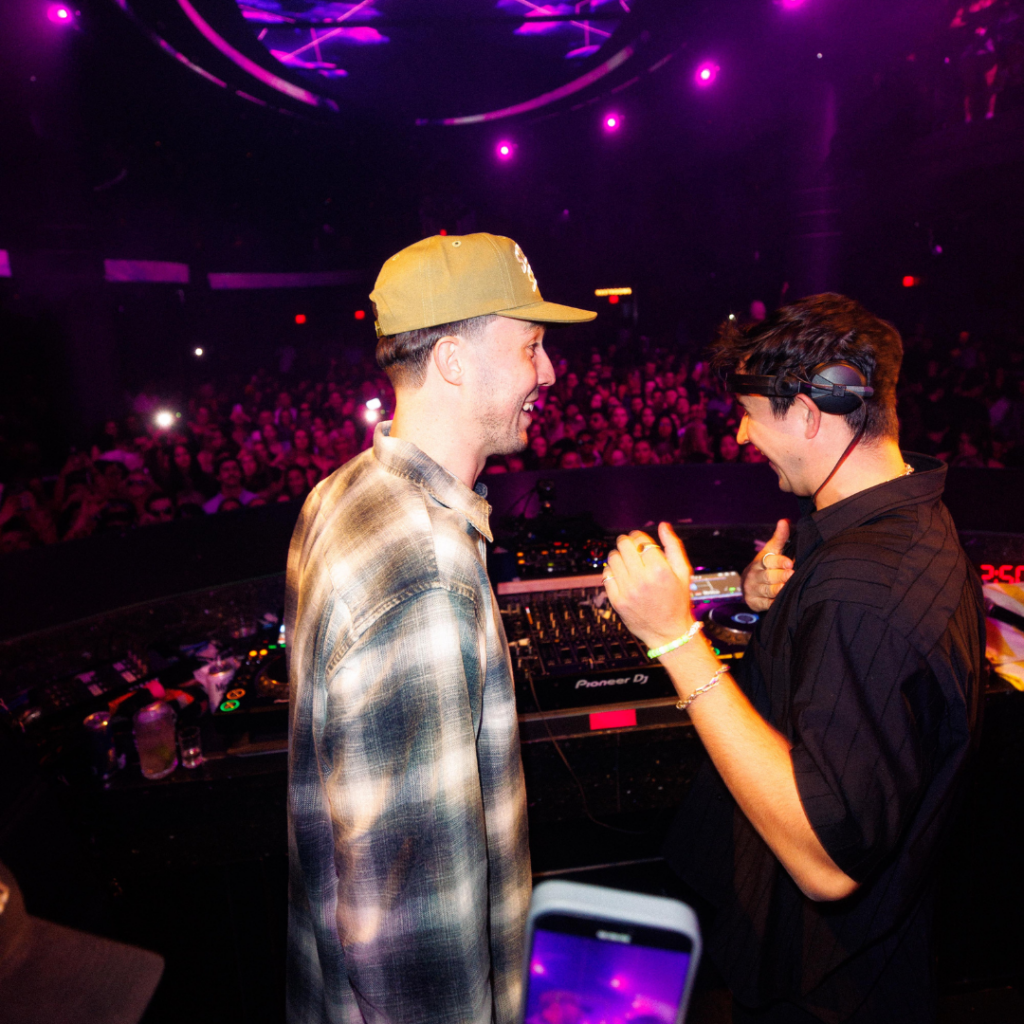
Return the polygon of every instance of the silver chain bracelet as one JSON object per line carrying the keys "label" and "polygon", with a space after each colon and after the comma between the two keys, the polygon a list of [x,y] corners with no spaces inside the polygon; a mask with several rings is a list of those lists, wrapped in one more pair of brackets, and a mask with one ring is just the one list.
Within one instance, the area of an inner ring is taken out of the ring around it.
{"label": "silver chain bracelet", "polygon": [[707,692],[717,685],[721,678],[728,670],[726,666],[721,666],[714,674],[707,683],[691,692],[685,699],[680,699],[675,706],[679,710],[686,710],[698,697]]}

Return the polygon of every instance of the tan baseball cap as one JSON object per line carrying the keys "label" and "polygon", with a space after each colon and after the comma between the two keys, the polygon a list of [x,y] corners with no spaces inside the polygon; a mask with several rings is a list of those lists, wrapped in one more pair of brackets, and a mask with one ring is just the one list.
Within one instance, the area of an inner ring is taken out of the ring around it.
{"label": "tan baseball cap", "polygon": [[596,312],[544,301],[529,262],[518,245],[510,238],[483,233],[460,236],[430,236],[404,249],[386,261],[369,296],[374,306],[378,338],[491,314],[541,323],[573,323],[594,320]]}

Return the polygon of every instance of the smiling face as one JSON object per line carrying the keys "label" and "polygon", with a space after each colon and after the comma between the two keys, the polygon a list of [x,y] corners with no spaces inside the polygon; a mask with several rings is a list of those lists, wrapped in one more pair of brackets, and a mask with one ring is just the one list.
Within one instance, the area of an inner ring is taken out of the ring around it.
{"label": "smiling face", "polygon": [[474,339],[467,348],[472,369],[473,398],[472,413],[478,432],[478,442],[485,455],[506,454],[523,450],[527,445],[534,404],[542,387],[554,384],[555,376],[551,362],[543,346],[544,327],[528,322],[497,316],[487,326],[479,339]]}
{"label": "smiling face", "polygon": [[770,398],[759,395],[742,395],[737,397],[744,414],[737,432],[737,441],[741,444],[751,444],[759,450],[778,475],[780,490],[801,495],[810,495],[814,489],[804,478],[807,472],[804,433],[806,410],[801,400],[794,401],[783,417],[776,417],[771,408]]}

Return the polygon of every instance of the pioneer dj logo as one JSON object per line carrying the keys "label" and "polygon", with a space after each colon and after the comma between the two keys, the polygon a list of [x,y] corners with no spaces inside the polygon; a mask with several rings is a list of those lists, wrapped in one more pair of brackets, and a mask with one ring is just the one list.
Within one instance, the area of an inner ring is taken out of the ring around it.
{"label": "pioneer dj logo", "polygon": [[578,679],[575,685],[575,689],[586,688],[594,688],[612,686],[618,686],[631,684],[642,685],[647,683],[649,679],[649,675],[642,673],[636,673],[635,675],[622,677],[598,680]]}

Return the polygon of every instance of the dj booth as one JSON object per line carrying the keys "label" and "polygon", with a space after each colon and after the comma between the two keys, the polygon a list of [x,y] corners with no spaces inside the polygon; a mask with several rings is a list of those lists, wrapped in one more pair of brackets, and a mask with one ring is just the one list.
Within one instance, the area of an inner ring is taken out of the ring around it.
{"label": "dj booth", "polygon": [[[281,622],[286,551],[297,508],[276,506],[81,541],[6,557],[0,650],[0,858],[54,903],[32,912],[88,927],[95,908],[83,905],[83,892],[100,893],[109,932],[161,949],[181,907],[203,908],[204,949],[212,931],[231,952],[228,983],[206,1007],[212,1020],[263,1020],[280,987],[283,968],[287,683]],[[495,536],[488,559],[513,662],[535,873],[545,875],[616,865],[654,866],[662,836],[700,760],[701,746],[664,673],[624,628],[605,598],[599,570],[616,533],[670,520],[684,539],[695,571],[693,600],[722,660],[741,660],[758,616],[741,603],[739,575],[783,516],[796,516],[796,505],[767,466],[714,465],[603,469],[487,477]],[[956,885],[943,905],[963,976],[1012,973],[1022,952],[1021,937],[999,911],[1023,900],[1008,823],[1020,816],[1024,758],[1024,695],[996,682],[988,695],[976,790],[951,854]],[[969,557],[983,575],[1019,583],[1024,575],[1024,517],[1018,505],[1024,475],[1013,471],[951,470],[946,496]],[[193,717],[202,731],[204,763],[149,782],[140,774],[127,715],[156,685],[178,698],[179,717]],[[119,699],[127,711],[111,723],[119,769],[100,781],[82,720]],[[234,668],[227,691],[200,715],[204,694],[193,676],[214,654]],[[199,947],[167,968],[187,974],[214,970]]]}

